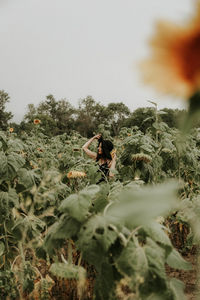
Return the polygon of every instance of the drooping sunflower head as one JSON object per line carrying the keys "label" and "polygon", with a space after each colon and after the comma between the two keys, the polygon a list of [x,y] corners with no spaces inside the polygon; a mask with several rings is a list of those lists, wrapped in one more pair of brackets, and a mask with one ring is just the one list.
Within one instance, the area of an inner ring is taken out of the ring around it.
{"label": "drooping sunflower head", "polygon": [[136,153],[138,154],[134,154],[130,157],[133,159],[131,160],[135,162],[139,161],[143,161],[147,163],[149,163],[153,160],[152,159],[149,155],[142,153]]}
{"label": "drooping sunflower head", "polygon": [[197,5],[196,14],[182,26],[168,22],[158,22],[156,28],[156,33],[150,42],[151,52],[151,57],[145,60],[140,64],[143,75],[144,82],[150,84],[160,92],[166,94],[170,94],[188,99],[196,90],[200,89],[200,0],[196,0]]}
{"label": "drooping sunflower head", "polygon": [[85,172],[77,171],[70,171],[69,173],[68,171],[67,178],[71,179],[72,178],[82,178],[86,176],[86,173]]}
{"label": "drooping sunflower head", "polygon": [[41,123],[42,122],[38,119],[34,119],[34,121],[33,121],[35,125],[37,125]]}

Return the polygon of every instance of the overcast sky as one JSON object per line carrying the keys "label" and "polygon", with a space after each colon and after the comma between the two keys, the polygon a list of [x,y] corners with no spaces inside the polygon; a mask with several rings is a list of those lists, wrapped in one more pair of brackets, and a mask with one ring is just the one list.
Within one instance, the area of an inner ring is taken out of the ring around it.
{"label": "overcast sky", "polygon": [[57,100],[64,98],[76,106],[79,100],[90,94],[96,100],[106,105],[110,102],[124,102],[132,111],[138,107],[150,106],[147,100],[156,101],[160,107],[183,108],[183,101],[172,98],[164,97],[157,94],[150,88],[142,85],[137,63],[148,55],[148,41],[154,30],[155,21],[159,19],[165,19],[177,22],[182,22],[190,16],[193,8],[191,0],[61,0],[0,0],[0,88],[6,91],[10,96],[10,102],[6,109],[12,111],[15,116],[13,121],[20,121],[25,113],[29,103],[37,104],[45,99],[48,94],[53,94]]}

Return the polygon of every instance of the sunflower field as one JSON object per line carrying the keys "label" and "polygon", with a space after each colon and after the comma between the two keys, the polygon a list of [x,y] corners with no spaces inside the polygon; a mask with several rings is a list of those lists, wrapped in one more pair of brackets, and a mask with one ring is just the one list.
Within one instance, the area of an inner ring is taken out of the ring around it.
{"label": "sunflower field", "polygon": [[[200,208],[200,129],[196,128],[186,132],[183,139],[180,130],[169,128],[165,122],[154,123],[145,134],[136,127],[122,128],[118,137],[113,139],[117,157],[117,163],[114,177],[98,185],[96,184],[101,176],[98,165],[84,154],[82,148],[87,139],[75,131],[69,136],[65,134],[50,138],[41,133],[39,121],[36,129],[29,136],[24,132],[20,137],[11,130],[0,131],[0,299],[10,300],[15,299],[80,299],[115,300],[119,299],[156,300],[181,300],[185,299],[183,282],[175,278],[169,277],[166,271],[166,266],[188,272],[193,266],[183,258],[182,254],[198,250],[200,238],[199,232]],[[96,151],[95,144],[92,149]]]}

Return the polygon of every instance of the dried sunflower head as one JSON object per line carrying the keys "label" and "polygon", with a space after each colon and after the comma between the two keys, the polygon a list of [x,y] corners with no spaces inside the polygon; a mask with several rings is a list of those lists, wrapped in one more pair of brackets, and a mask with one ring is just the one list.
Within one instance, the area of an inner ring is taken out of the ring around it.
{"label": "dried sunflower head", "polygon": [[138,154],[134,154],[130,157],[133,159],[131,160],[135,162],[136,161],[143,161],[147,163],[149,163],[153,160],[152,159],[149,155],[142,153],[136,153]]}
{"label": "dried sunflower head", "polygon": [[82,178],[86,176],[86,173],[85,172],[77,171],[72,171],[68,172],[67,176],[69,179],[74,178]]}
{"label": "dried sunflower head", "polygon": [[34,119],[33,123],[36,125],[40,124],[42,122],[38,119]]}

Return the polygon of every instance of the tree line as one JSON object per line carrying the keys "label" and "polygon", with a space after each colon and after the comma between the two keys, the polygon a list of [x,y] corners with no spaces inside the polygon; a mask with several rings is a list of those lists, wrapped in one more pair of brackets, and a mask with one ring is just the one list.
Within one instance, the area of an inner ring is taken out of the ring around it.
{"label": "tree line", "polygon": [[[33,104],[28,104],[27,111],[22,120],[19,124],[12,122],[13,114],[6,111],[6,105],[10,99],[9,94],[2,90],[0,92],[0,129],[5,130],[9,128],[13,128],[15,132],[19,134],[24,131],[28,133],[35,128],[34,120],[40,120],[39,126],[45,135],[49,136],[53,136],[65,133],[70,135],[74,130],[78,132],[83,136],[90,137],[96,133],[104,130],[108,130],[112,136],[117,136],[119,133],[122,127],[129,127],[137,126],[144,134],[148,128],[155,122],[156,118],[166,123],[170,127],[178,128],[179,124],[187,111],[184,110],[165,108],[161,110],[157,110],[157,106],[141,108],[138,108],[132,112],[130,110],[123,102],[115,103],[114,102],[110,103],[106,106],[94,100],[92,96],[89,96],[79,101],[78,108],[76,108],[68,101],[64,99],[58,100],[57,101],[53,95],[48,95],[45,100],[41,101],[37,106]],[[200,123],[196,125],[200,127]]]}

